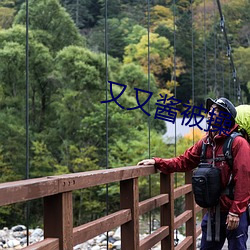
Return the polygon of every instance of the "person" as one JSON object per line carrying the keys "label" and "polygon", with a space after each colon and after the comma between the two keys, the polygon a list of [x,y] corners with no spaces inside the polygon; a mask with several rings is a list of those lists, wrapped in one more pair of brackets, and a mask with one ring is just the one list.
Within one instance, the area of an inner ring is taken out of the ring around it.
{"label": "person", "polygon": [[[220,199],[220,230],[219,241],[215,240],[215,212],[209,210],[212,226],[212,241],[207,241],[207,233],[208,211],[203,217],[201,225],[202,229],[201,250],[221,250],[227,237],[229,250],[242,250],[247,249],[246,243],[248,236],[248,220],[247,209],[250,198],[250,147],[248,142],[242,136],[237,136],[232,143],[233,169],[232,172],[225,159],[220,161],[214,161],[214,166],[221,169],[221,181],[222,189],[225,189],[230,181],[230,175],[233,182],[234,189],[233,198],[230,199],[226,192],[221,194]],[[238,130],[238,124],[235,123],[236,113],[235,106],[227,99],[223,97],[214,100],[209,97],[206,101],[206,109],[208,110],[207,119],[208,128],[205,136],[200,140],[188,149],[181,155],[175,158],[165,159],[154,157],[150,159],[141,160],[137,165],[153,165],[163,173],[167,174],[175,172],[181,172],[190,171],[196,168],[200,162],[203,143],[207,144],[206,155],[206,159],[214,159],[218,157],[223,157],[223,145],[228,135]],[[226,118],[221,118],[221,114],[230,114],[230,122],[226,122]],[[218,121],[222,120],[226,123],[220,123],[223,129],[219,129]]]}

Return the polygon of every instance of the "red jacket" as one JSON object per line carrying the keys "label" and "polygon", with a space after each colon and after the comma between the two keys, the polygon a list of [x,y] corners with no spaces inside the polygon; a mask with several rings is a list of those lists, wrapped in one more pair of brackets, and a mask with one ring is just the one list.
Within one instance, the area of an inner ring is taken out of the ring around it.
{"label": "red jacket", "polygon": [[[231,212],[240,215],[245,211],[250,200],[250,144],[245,139],[238,135],[234,140],[232,145],[233,165],[233,173],[232,173],[235,186],[234,187],[234,200],[230,200],[227,196],[223,194],[220,199],[221,211],[226,212],[230,211]],[[225,134],[217,135],[212,139],[209,133],[204,138],[185,151],[184,153],[178,157],[169,159],[155,158],[154,159],[156,163],[155,165],[162,173],[184,172],[189,171],[197,167],[200,162],[200,157],[202,149],[202,142],[208,143],[206,154],[206,159],[213,159],[213,145],[214,147],[215,157],[224,157],[223,152],[223,147],[226,136]],[[231,171],[226,161],[215,162],[215,166],[221,169],[221,183],[223,190],[227,185],[230,178]],[[235,125],[230,132],[231,133],[238,130],[238,125]]]}

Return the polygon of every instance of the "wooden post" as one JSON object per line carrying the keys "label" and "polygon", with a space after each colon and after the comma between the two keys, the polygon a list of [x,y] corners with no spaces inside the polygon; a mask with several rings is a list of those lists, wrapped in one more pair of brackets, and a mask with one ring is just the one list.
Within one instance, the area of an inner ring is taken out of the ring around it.
{"label": "wooden post", "polygon": [[[192,192],[185,195],[185,210],[192,210],[192,216],[186,223],[186,236],[191,236],[193,237],[193,241],[192,245],[187,249],[190,250],[196,250],[196,208],[195,210],[196,205],[193,194],[193,192]],[[191,184],[192,172],[186,172],[185,175],[185,183],[187,184]]]}
{"label": "wooden post", "polygon": [[44,238],[59,238],[59,244],[60,250],[73,250],[73,222],[72,199],[72,192],[66,192],[50,196],[44,198]]}
{"label": "wooden post", "polygon": [[160,175],[160,193],[163,194],[169,194],[169,203],[165,204],[162,206],[160,211],[161,215],[161,226],[168,226],[169,228],[169,234],[166,238],[161,241],[161,249],[164,250],[173,250],[174,248],[174,181],[173,174],[170,174],[166,175],[162,173]]}
{"label": "wooden post", "polygon": [[138,178],[134,178],[134,179],[125,180],[120,182],[120,203],[121,209],[131,209],[131,212],[132,220],[122,225],[121,226],[121,249],[138,250],[139,250],[139,197]]}

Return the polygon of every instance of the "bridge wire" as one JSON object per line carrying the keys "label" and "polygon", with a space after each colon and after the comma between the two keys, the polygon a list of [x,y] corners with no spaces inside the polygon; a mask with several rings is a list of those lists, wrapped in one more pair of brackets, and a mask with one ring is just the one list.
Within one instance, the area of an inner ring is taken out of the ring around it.
{"label": "bridge wire", "polygon": [[[224,60],[222,56],[221,62],[221,66],[220,70],[221,69],[222,85],[222,96],[225,96],[225,73]],[[220,42],[220,50],[219,54],[221,58],[221,55],[223,51],[225,46],[224,41],[223,39],[221,42],[219,38],[218,42],[219,40]],[[220,24],[220,28],[222,29],[221,25],[221,21]]]}
{"label": "bridge wire", "polygon": [[206,35],[206,0],[204,0],[204,28],[203,33],[204,31],[204,80],[205,98],[207,98],[207,52]]}
{"label": "bridge wire", "polygon": [[[237,73],[234,62],[232,52],[231,46],[229,42],[226,28],[225,19],[223,15],[221,5],[220,0],[216,0],[219,12],[220,18],[220,23],[221,31],[223,32],[227,47],[227,56],[230,61],[230,68],[232,71],[232,77],[234,84],[234,93],[236,92],[238,103],[238,104],[242,104],[242,97],[240,81],[237,78]],[[237,84],[237,88],[236,86]]]}
{"label": "bridge wire", "polygon": [[[107,21],[108,17],[108,0],[105,0],[105,39],[105,71],[106,89],[106,101],[108,100],[108,76],[109,78],[108,69],[108,25]],[[108,148],[109,144],[108,142],[109,136],[108,129],[109,125],[108,114],[108,103],[106,102],[106,168],[107,170],[109,166],[108,157]],[[109,209],[109,187],[107,183],[106,185],[106,215],[108,215]],[[107,246],[106,244],[107,250],[109,246],[108,235],[108,230],[107,232]]]}
{"label": "bridge wire", "polygon": [[[150,91],[150,0],[147,0],[147,13],[148,11],[147,18],[147,24],[148,38],[147,36],[148,42],[148,91]],[[152,157],[151,156],[151,146],[150,148],[151,143],[150,136],[151,136],[150,129],[151,129],[150,116],[148,116],[148,158]],[[150,210],[149,215],[149,232],[151,235],[152,223],[152,213]],[[151,188],[151,175],[148,176],[149,193],[149,197],[151,197],[152,193]],[[148,113],[150,113],[150,100],[148,103]]]}
{"label": "bridge wire", "polygon": [[[174,96],[177,97],[176,84],[176,2],[177,1],[173,0],[173,23],[174,27],[173,38],[173,45],[174,49],[173,60],[173,72],[174,90]],[[176,129],[177,131],[176,122],[175,125],[175,149],[174,153],[176,157],[177,151],[177,135],[176,137],[177,132]],[[177,182],[177,178],[175,178],[175,186]]]}
{"label": "bridge wire", "polygon": [[[176,80],[176,2],[177,1],[173,0],[173,23],[174,27],[173,38],[173,42],[174,52],[173,59],[174,67],[173,72],[174,90],[174,96],[177,97]],[[175,123],[175,141],[174,152],[176,158],[177,152],[177,130],[176,121]],[[179,241],[178,236],[178,232],[176,228],[175,233],[176,233],[175,238],[176,244],[177,246]],[[177,187],[177,173],[175,173],[175,187]]]}
{"label": "bridge wire", "polygon": [[215,0],[213,1],[214,17],[214,25],[213,29],[214,35],[214,93],[216,94],[216,98],[218,94],[217,87],[217,38],[216,25],[217,27],[216,22],[216,21],[215,4],[216,6],[215,1]]}
{"label": "bridge wire", "polygon": [[79,0],[76,0],[76,25],[79,29]]}
{"label": "bridge wire", "polygon": [[[195,102],[195,95],[194,82],[195,84],[194,79],[194,29],[193,24],[194,26],[193,22],[194,18],[193,4],[193,0],[191,0],[191,31],[192,47],[191,52],[192,50],[192,70],[191,74],[192,84],[192,101],[194,106]],[[193,145],[195,140],[194,126],[193,127]]]}
{"label": "bridge wire", "polygon": [[224,45],[224,40],[220,41],[220,48],[221,68],[220,67],[221,72],[222,88],[222,96],[225,96],[225,77],[224,72],[225,74],[224,70],[225,70],[224,64],[225,62],[222,56],[222,52],[223,52],[225,46]]}
{"label": "bridge wire", "polygon": [[[26,174],[25,179],[29,179],[29,0],[26,0],[26,44],[25,48],[26,58],[26,121],[25,119],[26,127]],[[30,203],[29,201],[25,203],[26,225],[26,235],[27,245],[29,245],[29,217],[30,207]]]}

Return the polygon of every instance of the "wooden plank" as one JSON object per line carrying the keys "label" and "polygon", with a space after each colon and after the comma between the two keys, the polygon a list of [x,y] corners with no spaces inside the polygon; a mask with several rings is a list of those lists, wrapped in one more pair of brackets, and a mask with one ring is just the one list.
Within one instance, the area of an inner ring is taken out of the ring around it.
{"label": "wooden plank", "polygon": [[201,211],[203,210],[203,208],[196,204],[195,208],[195,212],[196,214]]}
{"label": "wooden plank", "polygon": [[161,194],[146,200],[139,203],[139,215],[142,215],[146,213],[169,202],[169,198],[168,194]]}
{"label": "wooden plank", "polygon": [[129,167],[124,167],[112,169],[91,171],[78,173],[61,175],[57,176],[50,176],[41,178],[37,178],[26,180],[22,180],[13,182],[1,183],[0,186],[0,206],[26,201],[34,199],[41,198],[59,193],[85,188],[111,183],[138,177],[141,176],[145,176],[156,173],[156,170],[154,166],[131,166]]}
{"label": "wooden plank", "polygon": [[187,184],[185,185],[184,185],[174,189],[174,199],[176,199],[183,195],[187,194],[188,193],[192,192],[192,186],[191,184]]}
{"label": "wooden plank", "polygon": [[167,226],[163,226],[165,227],[161,227],[151,234],[145,238],[140,241],[140,250],[146,250],[150,249],[156,244],[160,241],[165,238],[169,235],[169,227]]}
{"label": "wooden plank", "polygon": [[188,210],[184,212],[174,219],[174,229],[177,229],[178,228],[186,222],[192,217],[192,211],[190,210]]}
{"label": "wooden plank", "polygon": [[73,229],[73,240],[74,246],[76,245],[84,242],[95,237],[96,236],[113,229],[129,221],[131,221],[131,213],[130,209],[124,209],[119,211],[103,217],[96,220],[77,227]]}
{"label": "wooden plank", "polygon": [[202,230],[201,226],[198,226],[196,230],[196,237],[200,236],[202,232]]}
{"label": "wooden plank", "polygon": [[55,176],[55,178],[51,177],[46,177],[42,178],[37,178],[12,182],[2,183],[0,185],[0,206],[26,201],[38,198],[41,198],[45,196],[52,195],[58,193],[58,180]]}
{"label": "wooden plank", "polygon": [[[190,219],[186,222],[186,237],[191,236],[195,239],[196,239],[196,211],[195,213],[196,204],[195,202],[193,193],[192,192],[185,195],[185,210],[191,210],[192,214]],[[189,183],[190,184],[192,180],[192,174],[194,174],[190,171],[185,173],[185,183]],[[196,241],[193,241],[191,245],[188,248],[188,250],[196,250]]]}
{"label": "wooden plank", "polygon": [[161,241],[161,250],[173,250],[174,248],[174,197],[174,181],[173,174],[166,175],[162,173],[160,175],[160,193],[163,194],[169,194],[169,203],[163,205],[160,210],[160,214],[161,226],[168,226],[169,228],[169,232],[168,236]]}
{"label": "wooden plank", "polygon": [[73,250],[73,217],[72,196],[72,192],[65,192],[67,193],[58,194],[53,196],[45,197],[44,200],[44,238],[59,238],[60,249],[67,250]]}
{"label": "wooden plank", "polygon": [[120,186],[120,203],[121,209],[130,209],[131,211],[131,221],[130,221],[126,223],[121,226],[121,249],[138,250],[139,250],[139,195],[138,178],[134,178],[136,179],[125,180],[121,181]]}
{"label": "wooden plank", "polygon": [[193,237],[191,236],[189,236],[187,237],[175,247],[175,250],[177,250],[188,249],[193,243]]}
{"label": "wooden plank", "polygon": [[26,247],[22,248],[24,250],[59,250],[59,239],[53,238],[46,238],[48,239],[44,239],[43,241],[32,244]]}
{"label": "wooden plank", "polygon": [[114,169],[100,170],[84,172],[80,173],[70,174],[58,176],[60,178],[59,183],[60,192],[62,192],[79,189],[91,187],[114,182],[118,182],[124,180],[140,177],[138,176],[146,176],[157,173],[155,167],[150,165],[145,166],[133,166],[117,168]]}

